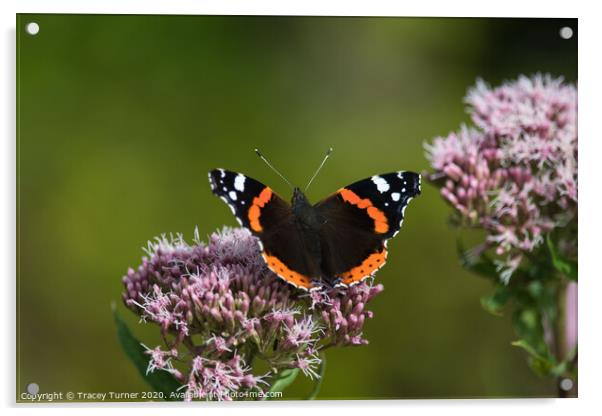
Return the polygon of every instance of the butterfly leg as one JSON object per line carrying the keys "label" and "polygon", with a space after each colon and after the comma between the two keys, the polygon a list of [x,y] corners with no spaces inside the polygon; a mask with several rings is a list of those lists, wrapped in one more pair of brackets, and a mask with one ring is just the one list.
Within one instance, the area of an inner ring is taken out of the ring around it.
{"label": "butterfly leg", "polygon": [[323,280],[319,278],[313,278],[311,281],[311,289],[309,290],[317,290],[321,289],[325,286]]}
{"label": "butterfly leg", "polygon": [[347,285],[345,285],[340,277],[327,277],[323,276],[321,279],[320,283],[322,287],[330,289],[334,288],[343,287],[347,287]]}

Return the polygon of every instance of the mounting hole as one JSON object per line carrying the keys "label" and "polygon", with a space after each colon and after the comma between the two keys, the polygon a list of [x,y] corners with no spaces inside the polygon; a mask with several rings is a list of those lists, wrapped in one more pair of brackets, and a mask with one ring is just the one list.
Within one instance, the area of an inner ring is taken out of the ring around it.
{"label": "mounting hole", "polygon": [[39,385],[36,383],[31,383],[27,385],[27,392],[32,395],[34,395],[38,394],[39,390]]}
{"label": "mounting hole", "polygon": [[559,34],[561,38],[566,40],[571,39],[573,35],[573,31],[571,27],[565,26],[560,29]]}
{"label": "mounting hole", "polygon": [[27,24],[25,29],[27,33],[31,35],[35,35],[39,33],[40,28],[38,24],[34,22],[31,22]]}
{"label": "mounting hole", "polygon": [[573,388],[573,384],[572,380],[568,378],[565,378],[561,380],[560,384],[560,388],[565,391],[569,391]]}

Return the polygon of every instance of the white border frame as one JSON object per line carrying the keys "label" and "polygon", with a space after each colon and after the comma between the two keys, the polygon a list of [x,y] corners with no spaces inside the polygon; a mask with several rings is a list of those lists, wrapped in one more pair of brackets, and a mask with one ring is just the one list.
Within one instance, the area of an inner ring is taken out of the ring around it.
{"label": "white border frame", "polygon": [[95,404],[15,405],[15,304],[15,237],[16,193],[15,152],[15,42],[16,13],[107,13],[130,14],[203,14],[399,16],[537,17],[579,17],[579,113],[580,143],[579,190],[581,227],[579,235],[581,272],[583,285],[580,291],[579,333],[580,347],[579,399],[435,400],[297,402],[213,404],[194,404],[203,408],[189,411],[218,413],[223,416],[242,412],[262,416],[269,411],[293,415],[320,412],[363,414],[375,407],[381,412],[392,413],[468,415],[505,415],[521,410],[553,415],[576,411],[580,414],[589,414],[600,408],[598,385],[601,370],[599,357],[602,352],[599,317],[602,292],[602,273],[596,271],[596,258],[600,257],[597,240],[601,234],[599,207],[600,177],[598,167],[602,153],[602,135],[598,124],[601,98],[600,77],[602,70],[599,41],[602,37],[600,19],[594,2],[539,1],[511,0],[496,2],[461,0],[448,1],[422,0],[415,2],[398,2],[379,0],[361,1],[307,0],[303,1],[251,0],[208,1],[176,0],[93,0],[55,0],[51,2],[41,0],[1,1],[3,30],[1,77],[4,95],[0,103],[4,137],[0,145],[0,188],[2,195],[0,222],[2,232],[0,262],[4,267],[3,313],[2,326],[5,341],[1,344],[4,374],[0,380],[4,406],[12,407],[11,412],[22,410],[29,412],[33,406],[51,414],[79,414],[84,410],[94,413],[121,408],[129,413],[134,408],[144,408],[147,414],[165,414],[165,407],[186,407],[182,404]]}

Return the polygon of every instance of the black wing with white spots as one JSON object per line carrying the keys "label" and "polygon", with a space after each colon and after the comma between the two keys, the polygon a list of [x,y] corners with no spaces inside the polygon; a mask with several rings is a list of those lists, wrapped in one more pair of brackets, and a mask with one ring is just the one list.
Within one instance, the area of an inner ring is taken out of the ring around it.
{"label": "black wing with white spots", "polygon": [[230,208],[240,225],[244,226],[257,235],[264,233],[266,228],[269,229],[275,226],[278,222],[283,221],[290,215],[290,206],[267,186],[256,180],[239,173],[222,169],[215,169],[209,172],[209,180],[213,193],[225,202]]}
{"label": "black wing with white spots", "polygon": [[405,210],[410,201],[421,193],[421,176],[417,173],[406,171],[400,171],[374,176],[354,183],[344,188],[350,190],[362,198],[366,198],[370,200],[373,206],[383,212],[387,218],[388,230],[384,235],[385,238],[390,238],[395,236],[400,229],[404,220]]}

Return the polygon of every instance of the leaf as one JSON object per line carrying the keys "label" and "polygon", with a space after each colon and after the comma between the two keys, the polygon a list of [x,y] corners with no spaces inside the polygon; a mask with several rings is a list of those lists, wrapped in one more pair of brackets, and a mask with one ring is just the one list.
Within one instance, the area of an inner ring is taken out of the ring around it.
{"label": "leaf", "polygon": [[[283,392],[287,387],[293,383],[299,372],[299,368],[293,369],[286,369],[282,371],[272,385],[269,391],[272,392]],[[270,401],[270,396],[267,396],[266,399]]]}
{"label": "leaf", "polygon": [[314,400],[320,392],[321,386],[323,382],[326,366],[326,359],[325,354],[321,353],[321,361],[319,371],[319,376],[314,382],[314,386],[311,392],[306,398],[306,400]]}
{"label": "leaf", "polygon": [[551,234],[547,234],[546,239],[547,244],[552,260],[552,262],[557,271],[561,273],[569,279],[577,282],[578,268],[578,262],[567,259],[561,256],[554,244],[552,240]]}
{"label": "leaf", "polygon": [[512,345],[524,349],[529,355],[530,359],[529,363],[532,369],[537,373],[544,376],[552,376],[556,377],[563,372],[565,368],[562,364],[558,365],[551,359],[543,356],[536,351],[534,347],[525,340],[523,339],[512,342]]}
{"label": "leaf", "polygon": [[499,274],[495,264],[490,258],[483,253],[477,256],[470,250],[465,250],[464,245],[458,237],[456,246],[461,265],[465,268],[473,272],[481,275],[485,277],[493,278],[495,282],[499,281]]}
{"label": "leaf", "polygon": [[533,305],[529,306],[524,306],[514,310],[512,318],[512,324],[515,331],[522,341],[531,347],[538,355],[547,355],[548,348],[544,340],[544,331],[541,317],[537,308]]}
{"label": "leaf", "polygon": [[511,297],[512,296],[512,292],[508,286],[499,286],[493,294],[481,297],[481,305],[485,310],[494,315],[498,316],[502,316],[501,310]]}
{"label": "leaf", "polygon": [[554,366],[550,369],[550,374],[555,377],[560,377],[565,374],[568,370],[568,364],[566,361],[562,361],[562,362]]}
{"label": "leaf", "polygon": [[120,344],[124,352],[137,369],[140,374],[155,391],[163,393],[163,399],[168,401],[173,400],[179,400],[175,397],[171,397],[171,394],[181,387],[180,383],[170,374],[164,371],[158,370],[148,374],[146,373],[150,359],[141,343],[135,338],[124,321],[113,306],[113,314],[117,330],[117,336]]}
{"label": "leaf", "polygon": [[542,356],[538,354],[534,348],[525,340],[523,339],[519,339],[521,340],[513,341],[511,344],[514,346],[524,349],[530,356],[535,357],[539,357],[543,358]]}

